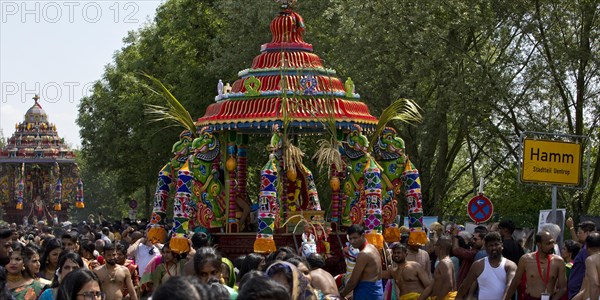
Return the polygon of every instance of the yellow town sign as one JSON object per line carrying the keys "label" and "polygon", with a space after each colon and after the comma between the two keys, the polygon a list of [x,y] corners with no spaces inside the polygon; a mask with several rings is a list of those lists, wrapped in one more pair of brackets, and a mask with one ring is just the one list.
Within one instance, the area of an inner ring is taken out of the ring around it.
{"label": "yellow town sign", "polygon": [[581,144],[572,142],[544,140],[525,139],[523,143],[523,160],[521,174],[521,180],[524,182],[530,182],[554,184],[573,185],[578,186],[581,182]]}

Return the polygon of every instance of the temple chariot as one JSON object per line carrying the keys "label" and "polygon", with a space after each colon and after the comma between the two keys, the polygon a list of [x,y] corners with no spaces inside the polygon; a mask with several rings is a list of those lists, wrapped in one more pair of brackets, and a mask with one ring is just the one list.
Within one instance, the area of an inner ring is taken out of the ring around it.
{"label": "temple chariot", "polygon": [[0,202],[2,206],[4,221],[20,224],[31,224],[39,220],[48,220],[51,224],[69,220],[68,211],[74,207],[83,208],[83,183],[79,175],[79,170],[75,160],[75,153],[65,145],[64,140],[58,134],[56,125],[50,122],[47,114],[39,103],[40,98],[36,95],[33,99],[35,103],[25,114],[23,122],[15,125],[15,132],[6,142],[0,153]]}
{"label": "temple chariot", "polygon": [[[167,205],[173,205],[174,211],[170,247],[175,252],[187,252],[187,235],[196,227],[215,234],[221,251],[230,257],[251,252],[267,253],[275,251],[276,247],[316,243],[316,251],[324,254],[339,253],[346,239],[344,229],[353,224],[364,224],[368,241],[383,249],[385,241],[399,241],[400,235],[397,220],[399,201],[407,202],[411,239],[425,243],[426,237],[422,229],[421,187],[418,173],[405,153],[404,143],[393,128],[387,126],[370,113],[369,108],[361,99],[351,78],[341,79],[335,70],[326,67],[310,45],[304,41],[305,24],[303,18],[293,10],[293,1],[275,1],[281,3],[282,10],[269,24],[273,39],[260,47],[260,52],[253,60],[250,67],[239,72],[237,80],[231,84],[219,81],[214,103],[182,133],[172,149],[173,158],[159,171],[148,237],[162,242],[166,237]],[[259,190],[248,190],[248,157],[257,155],[249,152],[248,143],[261,141],[268,156],[261,164]],[[321,136],[317,153],[304,153],[297,142],[298,138],[307,135]],[[256,199],[254,205],[258,225],[257,233],[240,232],[252,206],[248,199]],[[315,176],[328,178],[331,197],[326,208],[315,185]],[[410,120],[421,118],[414,104],[409,100],[396,102],[395,109],[406,109]],[[309,170],[302,161],[307,157],[316,159],[318,170]],[[295,233],[298,222],[304,222],[302,240]]]}

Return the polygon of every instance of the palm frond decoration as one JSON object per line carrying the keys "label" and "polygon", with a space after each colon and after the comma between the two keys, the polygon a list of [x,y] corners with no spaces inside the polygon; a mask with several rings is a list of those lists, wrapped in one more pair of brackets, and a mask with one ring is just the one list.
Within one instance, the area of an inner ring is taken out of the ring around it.
{"label": "palm frond decoration", "polygon": [[144,111],[147,115],[151,116],[151,122],[167,121],[171,122],[171,125],[165,127],[180,126],[190,131],[195,138],[196,136],[196,128],[193,120],[189,112],[176,98],[160,80],[146,73],[140,73],[151,82],[151,85],[143,84],[147,89],[156,94],[163,97],[168,104],[165,106],[146,104],[146,108]]}
{"label": "palm frond decoration", "polygon": [[373,146],[379,136],[385,127],[387,123],[393,120],[397,120],[411,124],[423,121],[422,120],[422,116],[420,112],[420,108],[413,100],[402,98],[400,98],[383,110],[379,118],[375,131],[372,135],[369,142],[369,152],[373,152]]}

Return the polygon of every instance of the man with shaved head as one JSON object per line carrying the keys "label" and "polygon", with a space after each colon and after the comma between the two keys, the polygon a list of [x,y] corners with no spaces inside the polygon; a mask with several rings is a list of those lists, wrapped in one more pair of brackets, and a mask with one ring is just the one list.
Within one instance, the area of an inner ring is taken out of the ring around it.
{"label": "man with shaved head", "polygon": [[554,254],[554,249],[555,241],[551,233],[545,231],[541,231],[536,234],[535,239],[538,251],[523,255],[519,260],[515,277],[512,281],[508,290],[504,297],[505,300],[509,300],[515,292],[523,276],[526,274],[527,278],[526,292],[524,300],[535,299],[547,300],[554,299],[560,299],[566,293],[566,280],[564,260],[559,256]]}

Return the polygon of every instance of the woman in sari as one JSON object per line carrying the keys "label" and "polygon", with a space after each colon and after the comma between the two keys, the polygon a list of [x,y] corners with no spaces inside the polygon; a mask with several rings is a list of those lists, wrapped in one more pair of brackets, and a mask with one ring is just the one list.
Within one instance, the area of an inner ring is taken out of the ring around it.
{"label": "woman in sari", "polygon": [[56,299],[56,297],[59,285],[65,277],[69,273],[84,267],[84,263],[81,257],[77,253],[64,251],[60,254],[58,262],[58,267],[51,286],[42,293],[38,299],[39,300],[52,300]]}
{"label": "woman in sari", "polygon": [[288,262],[281,261],[277,261],[272,264],[269,267],[265,272],[267,276],[285,286],[289,293],[292,300],[316,300],[317,296],[314,290],[310,285],[309,279],[302,274],[294,265]]}
{"label": "woman in sari", "polygon": [[236,282],[236,275],[234,267],[232,261],[227,258],[223,257],[222,256],[221,261],[222,277],[225,285],[236,290],[237,290],[237,287],[235,286]]}
{"label": "woman in sari", "polygon": [[40,261],[39,248],[35,244],[31,243],[24,247],[24,254],[25,264],[26,270],[31,277],[35,280],[40,282],[44,286],[48,286],[52,283],[51,280],[44,279],[37,276],[39,274],[41,265]]}
{"label": "woman in sari", "polygon": [[53,280],[57,266],[59,254],[62,252],[62,243],[60,239],[52,238],[44,241],[43,246],[44,252],[41,258],[40,272],[37,277],[43,278],[49,280]]}
{"label": "woman in sari", "polygon": [[7,286],[15,299],[36,299],[41,293],[44,287],[40,282],[35,280],[28,271],[25,265],[25,253],[24,246],[20,242],[16,242],[12,244],[13,251],[10,256],[10,262],[6,265],[7,275]]}
{"label": "woman in sari", "polygon": [[196,275],[200,280],[202,282],[208,284],[215,282],[222,285],[226,289],[229,294],[229,300],[236,300],[238,295],[237,291],[225,284],[221,284],[224,280],[222,277],[222,256],[217,250],[211,247],[203,247],[198,249],[194,257],[194,268]]}
{"label": "woman in sari", "polygon": [[[163,245],[160,263],[154,269],[144,273],[141,280],[141,284],[145,286],[149,292],[156,289],[170,278],[176,276],[181,276],[183,273],[183,267],[187,261],[186,257],[188,253],[180,254],[176,254],[171,251],[169,241]],[[150,263],[146,269],[150,268]]]}

